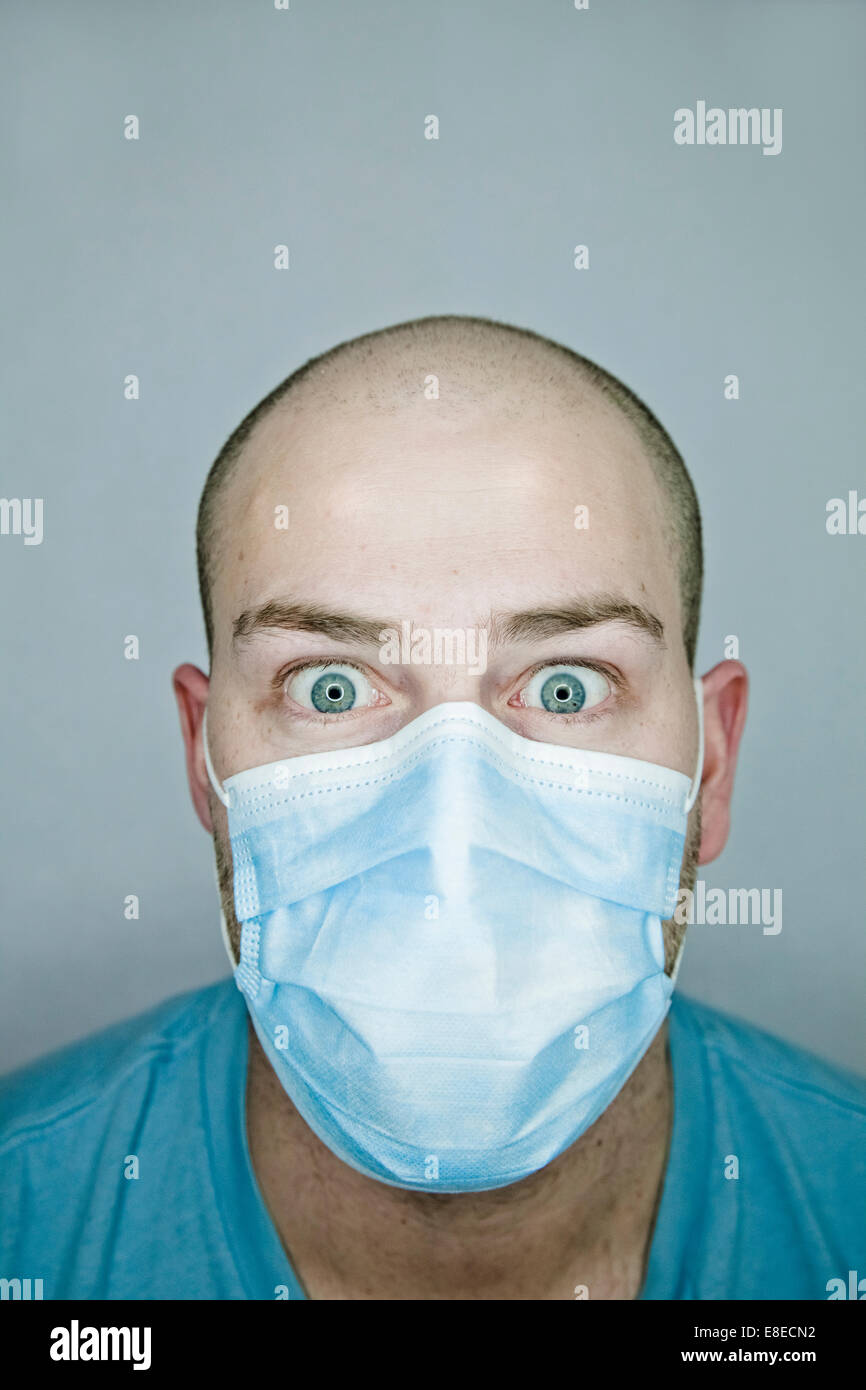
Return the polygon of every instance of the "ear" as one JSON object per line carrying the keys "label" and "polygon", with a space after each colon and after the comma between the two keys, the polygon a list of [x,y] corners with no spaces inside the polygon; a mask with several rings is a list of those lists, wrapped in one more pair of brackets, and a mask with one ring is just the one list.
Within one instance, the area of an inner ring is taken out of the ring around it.
{"label": "ear", "polygon": [[701,843],[698,858],[698,864],[710,863],[720,855],[727,841],[730,825],[730,806],[739,746],[747,711],[748,675],[741,662],[727,659],[718,664],[702,678],[704,698],[704,761],[701,785]]}
{"label": "ear", "polygon": [[204,757],[201,727],[208,696],[209,680],[200,669],[190,664],[178,666],[173,675],[173,686],[178,707],[182,734],[185,746],[187,773],[193,803],[199,819],[206,831],[213,834],[213,827],[208,800],[209,782]]}

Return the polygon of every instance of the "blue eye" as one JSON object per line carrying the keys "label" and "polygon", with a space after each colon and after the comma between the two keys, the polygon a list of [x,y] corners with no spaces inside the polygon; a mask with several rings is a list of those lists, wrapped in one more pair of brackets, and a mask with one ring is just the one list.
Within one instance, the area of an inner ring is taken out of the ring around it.
{"label": "blue eye", "polygon": [[321,664],[301,669],[288,678],[285,685],[286,693],[301,706],[325,714],[338,714],[375,703],[376,693],[361,670],[341,664]]}
{"label": "blue eye", "polygon": [[610,684],[602,674],[592,668],[577,665],[546,667],[536,672],[522,694],[524,707],[539,708],[554,714],[572,714],[590,708],[602,702],[610,692]]}
{"label": "blue eye", "polygon": [[581,681],[575,676],[562,672],[558,672],[548,677],[542,686],[540,696],[543,707],[550,712],[578,712],[586,702],[586,691]]}
{"label": "blue eye", "polygon": [[318,678],[311,687],[310,697],[315,708],[321,712],[341,712],[352,707],[356,698],[355,686],[347,676],[327,673]]}

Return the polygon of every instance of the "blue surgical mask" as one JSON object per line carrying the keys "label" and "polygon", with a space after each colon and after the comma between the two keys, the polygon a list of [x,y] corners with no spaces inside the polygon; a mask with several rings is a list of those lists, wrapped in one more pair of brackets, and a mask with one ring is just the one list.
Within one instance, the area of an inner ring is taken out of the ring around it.
{"label": "blue surgical mask", "polygon": [[676,907],[687,822],[701,780],[642,760],[527,740],[472,702],[439,704],[381,742],[287,759],[233,775],[221,786],[205,751],[211,783],[227,809],[234,868],[234,903],[242,929],[237,979],[265,1054],[298,1112],[331,1152],[361,1173],[399,1188],[445,1193],[480,1191],[512,1184],[545,1166],[579,1138],[609,1106],[645,1053],[668,1012],[674,982],[666,975],[662,923]]}

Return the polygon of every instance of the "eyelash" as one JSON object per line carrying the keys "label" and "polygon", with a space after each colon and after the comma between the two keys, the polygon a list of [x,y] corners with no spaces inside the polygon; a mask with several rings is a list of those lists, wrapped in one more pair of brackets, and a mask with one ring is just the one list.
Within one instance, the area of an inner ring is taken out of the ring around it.
{"label": "eyelash", "polygon": [[[550,659],[539,663],[528,671],[523,679],[520,689],[524,688],[538,671],[559,666],[580,666],[595,671],[608,679],[615,690],[620,691],[625,687],[625,682],[620,672],[604,663],[587,658],[570,656]],[[285,694],[284,686],[290,677],[303,671],[329,665],[328,659],[318,658],[292,664],[279,672],[271,683],[276,694]],[[592,709],[586,711],[553,715],[558,725],[587,724],[606,717],[608,711]],[[364,707],[356,711],[346,711],[341,714],[323,714],[306,710],[296,717],[320,725],[332,724],[337,720],[346,720],[366,712],[371,707]],[[341,659],[332,659],[334,664],[356,670],[373,682],[362,663]],[[525,706],[531,713],[544,714],[549,712]]]}
{"label": "eyelash", "polygon": [[[358,662],[341,658],[330,658],[310,659],[290,665],[279,672],[273,679],[272,686],[275,693],[286,697],[285,686],[289,678],[303,671],[320,667],[326,667],[331,664],[356,670],[373,683],[364,666]],[[305,709],[293,714],[294,718],[320,726],[332,725],[338,721],[346,721],[368,712],[370,707],[362,707],[361,709],[345,711],[339,714],[327,714]]]}
{"label": "eyelash", "polygon": [[526,684],[540,670],[562,666],[575,666],[593,670],[609,679],[616,689],[622,688],[624,683],[621,674],[615,669],[602,662],[589,658],[572,656],[555,657],[539,663],[529,670],[525,678]]}
{"label": "eyelash", "polygon": [[294,663],[283,669],[274,677],[273,685],[276,690],[280,690],[291,675],[297,674],[302,671],[331,665],[338,666],[344,666],[357,670],[362,674],[367,675],[365,668],[359,662],[338,658],[317,658]]}
{"label": "eyelash", "polygon": [[[562,666],[577,666],[592,670],[605,677],[610,683],[615,691],[620,691],[624,688],[625,682],[620,672],[604,663],[588,658],[569,656],[549,659],[534,666],[522,680],[521,691],[539,671]],[[587,724],[606,718],[609,710],[593,708],[570,714],[560,714],[552,715],[558,725]],[[545,714],[550,712],[531,707],[523,707],[525,711],[535,714]]]}

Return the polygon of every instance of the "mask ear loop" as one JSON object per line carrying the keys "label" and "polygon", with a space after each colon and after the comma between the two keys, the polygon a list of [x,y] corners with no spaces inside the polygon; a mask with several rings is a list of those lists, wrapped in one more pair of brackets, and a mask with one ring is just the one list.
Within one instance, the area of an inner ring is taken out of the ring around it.
{"label": "mask ear loop", "polygon": [[685,937],[685,932],[679,944],[676,958],[672,967],[670,975],[671,991],[674,989],[681,966],[684,953]]}
{"label": "mask ear loop", "polygon": [[[698,716],[698,733],[699,745],[697,766],[691,789],[683,810],[688,814],[695,804],[700,790],[703,769],[704,753],[703,685],[700,677],[693,680],[696,699]],[[679,944],[676,958],[672,967],[670,977],[672,991],[675,986],[684,955],[685,932]]]}
{"label": "mask ear loop", "polygon": [[211,761],[207,738],[207,708],[205,708],[202,725],[203,749],[207,773],[214,792],[227,809],[230,805],[230,797],[224,790],[217,777]]}
{"label": "mask ear loop", "polygon": [[704,758],[704,721],[702,680],[696,677],[693,682],[696,700],[698,719],[698,759],[696,771],[693,779],[689,795],[685,803],[684,810],[688,814],[695,804],[700,790],[702,777]]}
{"label": "mask ear loop", "polygon": [[[230,804],[230,799],[221,786],[216,776],[212,763],[208,746],[206,725],[207,721],[207,709],[205,709],[202,725],[203,748],[207,772],[212,787],[215,793],[224,805],[228,808]],[[237,969],[238,962],[235,957],[228,931],[227,923],[221,900],[221,887],[216,863],[214,863],[214,875],[218,898],[220,899],[220,924],[223,943],[233,971]]]}

